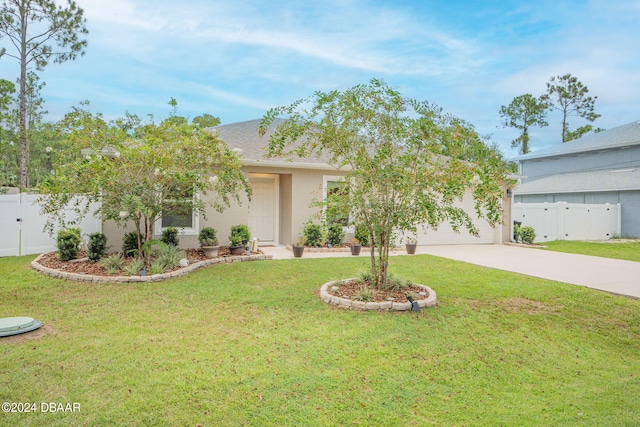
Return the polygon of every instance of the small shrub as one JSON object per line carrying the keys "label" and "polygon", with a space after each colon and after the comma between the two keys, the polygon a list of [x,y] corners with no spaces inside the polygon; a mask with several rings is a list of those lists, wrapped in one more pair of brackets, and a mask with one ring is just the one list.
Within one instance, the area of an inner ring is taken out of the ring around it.
{"label": "small shrub", "polygon": [[249,241],[251,236],[249,228],[247,225],[239,224],[241,225],[235,225],[231,227],[231,233],[229,237],[230,242],[231,246],[245,246]]}
{"label": "small shrub", "polygon": [[516,242],[521,242],[521,228],[520,224],[516,223],[515,222],[513,229],[513,240]]}
{"label": "small shrub", "polygon": [[314,247],[319,247],[323,245],[324,239],[324,234],[321,226],[317,224],[307,223],[303,229],[303,233],[306,243],[306,245]]}
{"label": "small shrub", "polygon": [[123,260],[120,254],[114,254],[102,260],[101,263],[105,268],[109,274],[113,275],[118,273],[123,267]]}
{"label": "small shrub", "polygon": [[369,246],[369,231],[366,225],[364,224],[357,224],[355,227],[354,234],[354,238],[358,239],[358,240],[362,246]]}
{"label": "small shrub", "polygon": [[536,234],[533,228],[529,226],[523,226],[525,227],[520,227],[520,238],[522,242],[527,244],[531,244],[535,241]]}
{"label": "small shrub", "polygon": [[179,247],[179,244],[178,229],[174,227],[168,227],[162,231],[162,234],[161,241],[168,245]]}
{"label": "small shrub", "polygon": [[167,245],[168,246],[162,247],[158,250],[156,258],[153,263],[157,263],[164,271],[169,271],[174,269],[179,266],[179,263],[182,258],[185,258],[185,253],[181,250],[175,246]]}
{"label": "small shrub", "polygon": [[78,247],[81,241],[80,234],[80,229],[72,228],[72,229],[59,230],[57,237],[57,255],[60,260],[64,261],[68,261],[77,257],[79,251]]}
{"label": "small shrub", "polygon": [[198,239],[201,246],[217,246],[218,244],[217,234],[216,230],[210,227],[205,227],[200,230]]}
{"label": "small shrub", "polygon": [[103,256],[106,250],[107,239],[104,233],[97,232],[89,235],[89,240],[87,248],[87,256],[92,262],[96,262],[100,260]]}
{"label": "small shrub", "polygon": [[[125,256],[133,257],[138,256],[138,233],[134,231],[125,234],[123,238],[123,245],[122,249]],[[141,235],[141,241],[145,241],[144,240]]]}
{"label": "small shrub", "polygon": [[124,267],[124,269],[125,273],[130,276],[137,275],[138,275],[144,266],[144,260],[140,259],[135,259],[131,261]]}
{"label": "small shrub", "polygon": [[345,237],[345,232],[341,224],[335,223],[329,227],[327,235],[327,239],[330,244],[334,246],[339,246],[343,241]]}

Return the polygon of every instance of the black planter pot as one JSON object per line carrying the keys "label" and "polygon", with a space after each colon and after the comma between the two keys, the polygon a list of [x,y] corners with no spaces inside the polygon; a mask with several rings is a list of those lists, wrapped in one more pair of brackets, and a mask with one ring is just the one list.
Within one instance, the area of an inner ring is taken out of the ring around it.
{"label": "black planter pot", "polygon": [[292,250],[294,257],[298,258],[302,257],[302,256],[304,252],[304,246],[292,246]]}
{"label": "black planter pot", "polygon": [[231,254],[234,255],[242,255],[246,254],[246,247],[244,246],[234,246],[229,248]]}
{"label": "black planter pot", "polygon": [[359,255],[362,247],[361,245],[351,245],[351,254],[355,256]]}
{"label": "black planter pot", "polygon": [[415,254],[417,246],[417,243],[407,243],[406,246],[406,250],[407,254]]}

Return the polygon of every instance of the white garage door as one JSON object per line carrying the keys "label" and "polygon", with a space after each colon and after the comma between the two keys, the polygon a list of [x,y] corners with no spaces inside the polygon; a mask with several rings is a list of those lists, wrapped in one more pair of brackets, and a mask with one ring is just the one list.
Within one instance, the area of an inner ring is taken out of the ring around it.
{"label": "white garage door", "polygon": [[457,244],[487,244],[500,243],[500,226],[496,229],[492,228],[485,219],[478,219],[474,209],[472,196],[468,195],[460,202],[456,203],[456,206],[464,208],[472,217],[479,231],[479,237],[472,236],[466,229],[461,229],[459,233],[454,232],[449,223],[444,223],[440,225],[437,231],[429,229],[425,232],[422,227],[418,227],[418,233],[417,240],[419,245],[434,245]]}

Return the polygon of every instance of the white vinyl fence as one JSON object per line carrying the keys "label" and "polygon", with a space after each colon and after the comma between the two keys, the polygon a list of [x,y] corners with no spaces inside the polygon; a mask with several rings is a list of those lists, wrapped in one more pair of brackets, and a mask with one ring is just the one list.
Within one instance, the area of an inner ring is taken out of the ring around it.
{"label": "white vinyl fence", "polygon": [[522,222],[522,226],[531,226],[536,231],[536,242],[559,240],[606,240],[621,233],[621,204],[581,204],[562,202],[556,203],[514,203],[512,211],[512,221]]}
{"label": "white vinyl fence", "polygon": [[[0,195],[0,256],[16,256],[42,253],[56,250],[55,243],[55,235],[51,236],[43,230],[47,220],[47,216],[41,216],[39,207],[36,202],[39,196],[35,194],[12,194],[10,195]],[[77,226],[82,229],[83,239],[87,233],[102,232],[102,222],[89,213]],[[69,211],[65,216],[67,221],[75,219],[75,214]],[[94,205],[92,212],[98,207]]]}

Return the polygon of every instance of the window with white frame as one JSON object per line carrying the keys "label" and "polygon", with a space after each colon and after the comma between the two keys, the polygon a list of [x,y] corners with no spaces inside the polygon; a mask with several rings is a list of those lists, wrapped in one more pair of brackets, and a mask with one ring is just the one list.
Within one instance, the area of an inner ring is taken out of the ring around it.
{"label": "window with white frame", "polygon": [[163,212],[162,216],[157,222],[155,228],[159,235],[164,228],[173,227],[181,230],[182,234],[188,235],[197,234],[199,227],[199,214],[194,210],[191,202],[191,198],[199,196],[188,192],[180,192],[184,194],[177,194],[175,199],[169,199],[171,207]]}
{"label": "window with white frame", "polygon": [[[349,227],[349,209],[345,205],[340,206],[340,198],[347,196],[346,191],[347,191],[346,184],[343,177],[337,176],[325,176],[323,181],[323,193],[324,199],[327,203],[324,210],[324,216],[325,220],[328,225],[339,224],[345,227]],[[333,201],[337,203],[332,203]]]}

